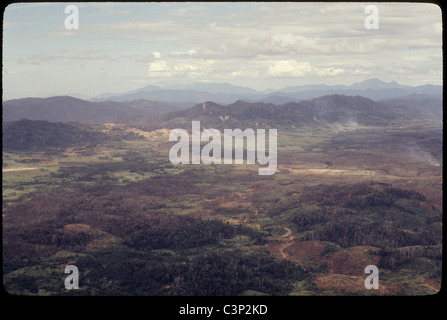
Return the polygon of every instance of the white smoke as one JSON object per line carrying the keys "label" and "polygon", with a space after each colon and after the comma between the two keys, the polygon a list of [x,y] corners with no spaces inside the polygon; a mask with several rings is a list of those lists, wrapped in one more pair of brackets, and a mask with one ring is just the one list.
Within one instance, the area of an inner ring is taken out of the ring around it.
{"label": "white smoke", "polygon": [[355,130],[358,129],[359,125],[357,121],[351,118],[350,118],[347,123],[347,127],[351,130]]}
{"label": "white smoke", "polygon": [[429,152],[425,151],[418,147],[411,147],[410,150],[410,156],[414,158],[414,159],[423,160],[430,164],[431,165],[436,166],[440,166],[440,164]]}
{"label": "white smoke", "polygon": [[351,118],[346,122],[344,123],[338,123],[330,124],[330,129],[333,131],[343,132],[348,131],[353,131],[358,129],[359,128],[359,124],[358,123],[355,119]]}

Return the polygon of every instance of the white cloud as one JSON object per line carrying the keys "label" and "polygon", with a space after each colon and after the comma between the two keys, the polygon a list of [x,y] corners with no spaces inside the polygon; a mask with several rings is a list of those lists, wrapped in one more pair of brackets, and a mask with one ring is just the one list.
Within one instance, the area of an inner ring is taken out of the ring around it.
{"label": "white cloud", "polygon": [[310,75],[325,76],[337,76],[342,74],[346,71],[342,68],[333,66],[329,67],[312,67],[309,62],[301,62],[293,60],[283,60],[281,61],[270,61],[271,64],[268,68],[268,75],[274,77],[302,77]]}
{"label": "white cloud", "polygon": [[327,68],[321,68],[316,70],[316,74],[319,76],[335,76],[343,74],[345,71],[343,68],[331,67]]}
{"label": "white cloud", "polygon": [[155,62],[149,63],[149,71],[150,73],[155,72],[163,72],[168,70],[168,65],[166,61],[159,61]]}
{"label": "white cloud", "polygon": [[214,62],[210,60],[206,61],[190,60],[159,60],[152,62],[148,64],[148,75],[151,77],[169,78],[178,77],[193,77],[191,78],[207,76],[211,70],[211,66]]}
{"label": "white cloud", "polygon": [[281,61],[271,61],[271,64],[268,69],[268,75],[275,77],[301,77],[306,75],[312,72],[312,68],[308,62],[300,62],[292,60],[283,60]]}
{"label": "white cloud", "polygon": [[134,55],[134,58],[136,62],[151,62],[157,59],[161,58],[161,53],[157,52],[153,52],[145,55],[138,54]]}
{"label": "white cloud", "polygon": [[[436,5],[419,3],[378,3],[380,24],[380,30],[366,30],[364,24],[366,3],[308,3],[290,2],[188,4],[172,3],[136,3],[80,5],[80,30],[67,32],[63,25],[63,4],[10,5],[5,12],[3,57],[4,67],[12,73],[29,68],[40,72],[43,77],[49,78],[67,71],[79,84],[87,78],[94,79],[99,91],[111,91],[107,86],[126,87],[133,81],[169,82],[188,81],[226,81],[250,86],[255,83],[261,88],[287,86],[296,78],[302,83],[321,83],[333,81],[348,84],[374,76],[386,80],[404,80],[403,84],[442,83],[442,13]],[[109,78],[101,78],[96,64],[107,63]],[[17,93],[22,90],[17,73]],[[39,20],[26,19],[26,12]],[[61,20],[56,18],[56,12],[62,12]],[[81,64],[86,66],[79,72]]]}
{"label": "white cloud", "polygon": [[63,49],[53,52],[44,52],[30,55],[24,57],[20,57],[15,60],[18,64],[31,64],[35,65],[44,64],[42,65],[67,63],[83,61],[104,61],[113,59],[109,55],[93,51],[70,49]]}

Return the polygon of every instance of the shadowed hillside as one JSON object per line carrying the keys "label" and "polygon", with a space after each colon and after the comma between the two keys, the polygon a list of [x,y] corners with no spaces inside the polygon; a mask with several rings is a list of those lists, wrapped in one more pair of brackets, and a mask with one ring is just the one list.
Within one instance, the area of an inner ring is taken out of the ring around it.
{"label": "shadowed hillside", "polygon": [[227,128],[266,127],[285,126],[289,128],[321,125],[330,126],[341,123],[352,125],[388,125],[394,122],[405,122],[416,119],[421,120],[439,120],[442,115],[442,103],[438,100],[417,101],[411,100],[399,100],[381,103],[359,96],[330,95],[299,102],[291,102],[280,105],[259,102],[251,103],[240,100],[230,105],[221,105],[211,102],[199,104],[189,109],[149,116],[136,122],[144,130],[150,131],[162,128],[172,129],[177,128],[189,128],[192,120],[200,120],[203,126],[220,129]]}
{"label": "shadowed hillside", "polygon": [[99,102],[92,102],[67,96],[57,96],[48,98],[29,98],[10,100],[3,102],[3,120],[19,120],[24,118],[32,120],[45,120],[55,122],[120,122],[126,119],[129,119],[147,116],[151,114],[176,110],[177,108],[160,102],[144,100],[136,100],[124,102],[105,101]]}
{"label": "shadowed hillside", "polygon": [[109,138],[107,134],[89,129],[85,129],[75,125],[60,123],[53,123],[42,120],[30,120],[24,119],[19,121],[3,122],[2,134],[3,150],[16,149],[20,149],[54,147],[67,147],[88,144],[95,144]]}

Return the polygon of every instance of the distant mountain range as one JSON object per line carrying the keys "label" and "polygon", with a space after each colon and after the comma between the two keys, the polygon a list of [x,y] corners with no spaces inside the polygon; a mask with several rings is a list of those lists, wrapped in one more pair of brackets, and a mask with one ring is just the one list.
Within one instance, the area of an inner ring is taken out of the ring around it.
{"label": "distant mountain range", "polygon": [[[431,105],[442,105],[442,86],[428,85],[413,87],[401,85],[395,82],[386,83],[378,79],[372,79],[346,86],[311,85],[287,87],[279,91],[260,92],[246,87],[241,87],[225,84],[199,83],[171,88],[163,88],[153,85],[119,95],[105,94],[89,101],[69,96],[58,96],[46,98],[26,98],[3,101],[2,115],[4,121],[25,119],[36,120],[45,120],[53,122],[137,122],[141,123],[141,119],[159,119],[151,116],[156,114],[179,111],[180,116],[184,110],[186,116],[191,107],[200,109],[207,100],[208,111],[212,111],[212,103],[219,106],[223,113],[219,111],[218,116],[229,116],[233,118],[234,115],[224,113],[242,106],[251,105],[249,109],[258,112],[264,112],[266,107],[272,109],[272,114],[289,114],[283,109],[291,107],[295,112],[312,101],[326,101],[322,97],[332,96],[331,100],[342,99],[337,97],[343,96],[346,103],[352,103],[353,99],[357,99],[354,104],[356,108],[361,108],[366,100],[360,103],[359,97],[366,99],[371,106],[378,104],[385,106],[393,105],[390,101],[398,99],[406,106],[417,105],[421,108],[427,108]],[[312,112],[323,112],[324,108],[313,107]],[[260,117],[249,111],[253,119]],[[355,109],[351,110],[358,113],[360,109]],[[301,106],[295,110],[293,106]],[[415,114],[408,109],[412,116]]]}
{"label": "distant mountain range", "polygon": [[325,95],[338,94],[353,96],[358,95],[378,101],[387,100],[412,96],[413,98],[418,95],[424,98],[442,98],[442,86],[433,85],[409,86],[399,84],[394,81],[388,83],[375,78],[352,84],[348,86],[344,85],[313,85],[291,86],[282,89],[278,91],[271,90],[263,91],[259,91],[246,87],[236,86],[225,83],[196,83],[188,85],[178,86],[163,87],[151,85],[135,90],[118,94],[106,93],[92,99],[90,101],[102,101],[106,100],[117,101],[131,101],[137,99],[144,99],[158,101],[171,104],[186,103],[192,105],[206,101],[213,101],[217,103],[230,104],[238,100],[242,100],[252,102],[264,102],[278,104],[289,102],[297,102],[302,100],[311,99]]}

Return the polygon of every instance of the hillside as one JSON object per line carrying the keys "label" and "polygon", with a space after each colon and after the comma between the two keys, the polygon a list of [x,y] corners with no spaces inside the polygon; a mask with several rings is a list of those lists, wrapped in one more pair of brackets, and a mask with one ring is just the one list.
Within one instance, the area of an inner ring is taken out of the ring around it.
{"label": "hillside", "polygon": [[17,121],[9,121],[3,122],[2,131],[2,136],[3,150],[22,150],[32,148],[63,147],[68,147],[89,144],[95,144],[99,142],[104,141],[109,137],[107,134],[78,126],[59,122],[55,123],[42,120],[30,120],[24,119]]}
{"label": "hillside", "polygon": [[98,122],[102,123],[109,122],[119,122],[125,119],[128,119],[147,116],[156,113],[176,110],[177,108],[170,105],[154,101],[142,100],[135,100],[127,102],[118,102],[110,101],[92,102],[67,96],[57,96],[46,98],[27,98],[4,101],[2,114],[4,121],[23,119],[24,118],[32,120],[45,120],[55,122]]}
{"label": "hillside", "polygon": [[212,102],[199,104],[189,109],[153,115],[135,122],[144,130],[149,131],[162,128],[172,129],[177,128],[189,128],[192,120],[200,120],[203,126],[220,129],[229,128],[242,128],[264,126],[286,126],[291,128],[298,127],[321,125],[331,126],[342,124],[359,125],[386,125],[395,122],[404,122],[416,119],[439,120],[442,116],[442,102],[434,99],[420,101],[416,100],[395,100],[381,103],[359,96],[329,95],[309,100],[298,102],[291,102],[279,105],[259,102],[251,103],[240,100],[228,105],[222,105]]}

